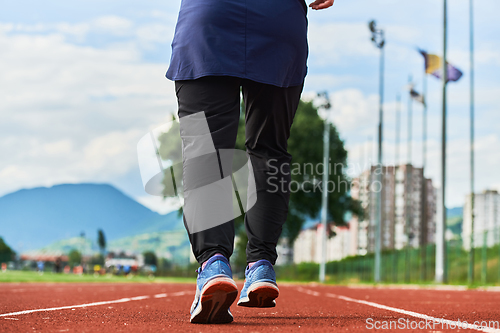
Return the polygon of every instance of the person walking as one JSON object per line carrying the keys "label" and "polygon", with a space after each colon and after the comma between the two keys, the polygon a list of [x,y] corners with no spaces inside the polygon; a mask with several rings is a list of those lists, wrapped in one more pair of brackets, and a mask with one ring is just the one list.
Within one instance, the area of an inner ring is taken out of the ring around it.
{"label": "person walking", "polygon": [[[277,258],[276,246],[288,213],[291,156],[287,151],[287,141],[300,98],[307,69],[307,4],[302,0],[195,0],[182,0],[172,46],[172,56],[166,76],[175,83],[183,146],[183,156],[187,155],[189,149],[196,149],[190,136],[195,134],[182,130],[182,118],[203,112],[216,150],[235,148],[240,112],[240,88],[243,96],[245,111],[245,145],[254,175],[257,198],[255,205],[245,213],[245,227],[248,237],[246,252],[248,265],[245,271],[245,282],[237,305],[247,307],[275,307],[279,292],[273,267]],[[190,311],[192,323],[228,323],[234,320],[229,309],[239,293],[233,279],[229,259],[233,252],[235,232],[233,220],[199,232],[190,232],[185,221],[194,255],[201,266],[198,270],[196,294]],[[316,11],[333,5],[334,0],[316,0],[308,6]],[[183,174],[185,193],[191,167],[184,157]],[[271,162],[280,172],[274,173],[275,183],[283,184],[278,190],[269,180]],[[195,198],[185,196],[185,206],[192,202]],[[203,217],[196,214],[194,223],[202,222]]]}

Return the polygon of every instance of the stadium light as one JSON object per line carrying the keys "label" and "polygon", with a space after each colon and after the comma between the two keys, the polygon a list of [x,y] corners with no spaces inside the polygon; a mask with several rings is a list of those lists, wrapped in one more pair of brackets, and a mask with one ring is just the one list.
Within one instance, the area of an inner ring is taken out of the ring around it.
{"label": "stadium light", "polygon": [[[383,106],[384,84],[384,55],[385,37],[383,29],[378,29],[374,20],[371,20],[368,25],[372,35],[371,40],[380,51],[380,65],[379,88],[379,114],[378,137],[378,168],[380,168],[377,172],[377,180],[379,184],[383,184],[382,167],[383,120]],[[382,197],[383,193],[383,185],[380,191],[377,195],[376,214],[375,256],[374,279],[376,283],[380,282],[381,256],[381,231],[383,199]]]}
{"label": "stadium light", "polygon": [[[319,275],[320,282],[325,282],[326,269],[327,235],[327,230],[328,188],[327,188],[329,173],[327,172],[323,172],[322,187],[321,221],[323,229],[321,240],[322,251]],[[329,159],[330,137],[330,124],[328,120],[328,112],[331,108],[331,105],[328,93],[329,92],[326,91],[318,93],[318,97],[323,99],[323,103],[320,107],[326,111],[324,125],[323,142],[324,147],[323,165],[325,169],[328,164]]]}

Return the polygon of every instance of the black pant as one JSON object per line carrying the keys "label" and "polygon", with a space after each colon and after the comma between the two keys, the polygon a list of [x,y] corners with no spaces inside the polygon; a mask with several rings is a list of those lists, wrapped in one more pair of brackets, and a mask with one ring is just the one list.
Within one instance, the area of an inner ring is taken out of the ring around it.
{"label": "black pant", "polygon": [[[237,133],[240,114],[240,88],[241,86],[246,111],[245,122],[246,137],[245,146],[253,167],[257,193],[257,203],[245,214],[245,226],[248,236],[247,253],[247,263],[265,259],[274,264],[277,258],[276,246],[288,213],[290,172],[291,155],[287,151],[287,142],[293,120],[300,98],[302,86],[283,88],[234,77],[207,76],[195,80],[175,81],[178,103],[178,113],[180,118],[204,111],[215,149],[234,149]],[[213,228],[189,235],[194,255],[199,263],[203,263],[216,253],[220,253],[229,258],[233,252],[235,232],[234,222],[230,221]],[[273,178],[268,182],[271,173]]]}

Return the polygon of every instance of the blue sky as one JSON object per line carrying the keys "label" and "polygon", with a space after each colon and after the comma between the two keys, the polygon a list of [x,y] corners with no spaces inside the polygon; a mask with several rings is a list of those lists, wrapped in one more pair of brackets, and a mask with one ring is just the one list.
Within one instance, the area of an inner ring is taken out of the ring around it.
{"label": "blue sky", "polygon": [[[164,211],[169,207],[143,192],[136,156],[136,143],[148,130],[167,122],[176,105],[173,84],[164,78],[170,56],[170,47],[180,1],[89,1],[74,3],[62,1],[4,1],[0,15],[0,88],[3,93],[0,108],[0,195],[24,188],[71,182],[109,182],[155,210]],[[378,92],[378,51],[371,43],[367,22],[374,18],[385,31],[387,39],[385,103],[384,160],[389,163],[394,163],[395,98],[398,93],[402,93],[402,162],[406,162],[407,93],[403,90],[411,74],[420,91],[423,78],[423,59],[416,51],[416,46],[439,55],[442,51],[442,0],[424,0],[416,2],[392,0],[337,1],[329,10],[309,12],[310,58],[304,96],[311,96],[313,92],[326,89],[331,93],[334,107],[329,117],[337,126],[348,148],[351,163],[361,164],[375,156]],[[477,191],[492,188],[500,189],[500,146],[500,27],[497,16],[500,6],[497,0],[476,1],[476,27]],[[461,81],[449,85],[449,123],[448,206],[461,206],[468,191],[468,112],[469,108],[468,19],[468,0],[449,1],[449,61],[465,72]],[[429,76],[429,166],[426,174],[439,186],[440,108],[440,82]],[[413,122],[413,163],[421,165],[421,107],[415,104]]]}

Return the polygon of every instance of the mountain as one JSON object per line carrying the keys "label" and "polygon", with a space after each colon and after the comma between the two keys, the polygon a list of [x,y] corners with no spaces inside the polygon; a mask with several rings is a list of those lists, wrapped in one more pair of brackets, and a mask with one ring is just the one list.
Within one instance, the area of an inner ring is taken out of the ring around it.
{"label": "mountain", "polygon": [[461,235],[462,231],[463,219],[463,207],[453,207],[455,208],[451,208],[447,209],[447,229],[454,233],[453,234],[457,235]]}
{"label": "mountain", "polygon": [[189,263],[191,249],[188,236],[184,229],[179,231],[169,231],[148,233],[124,238],[110,242],[108,250],[116,252],[120,252],[122,251],[136,253],[143,253],[146,251],[154,251],[159,257],[169,259],[169,260],[178,264],[185,264]]}
{"label": "mountain", "polygon": [[453,218],[458,217],[463,218],[463,207],[456,207],[452,208],[448,208],[447,211],[447,218]]}
{"label": "mountain", "polygon": [[146,233],[183,229],[183,221],[176,211],[165,215],[161,215],[145,207],[112,186],[105,184],[64,184],[51,187],[42,187],[30,189],[25,189],[0,197],[0,236],[16,250],[24,251],[41,248],[51,243],[61,240],[79,236],[84,233],[87,238],[96,239],[98,229],[103,229],[105,235],[108,242],[114,240]]}
{"label": "mountain", "polygon": [[[118,253],[122,252],[139,254],[148,251],[154,251],[159,257],[168,259],[172,262],[179,264],[185,264],[189,262],[190,252],[190,246],[189,239],[185,230],[178,230],[176,231],[162,231],[142,234],[118,239],[110,241],[107,245],[107,251]],[[75,249],[87,255],[91,255],[99,253],[99,248],[95,239],[76,237],[60,240],[52,243],[40,249],[22,252],[24,255],[43,256],[56,256],[67,255],[71,250]],[[2,257],[0,252],[0,259]]]}

